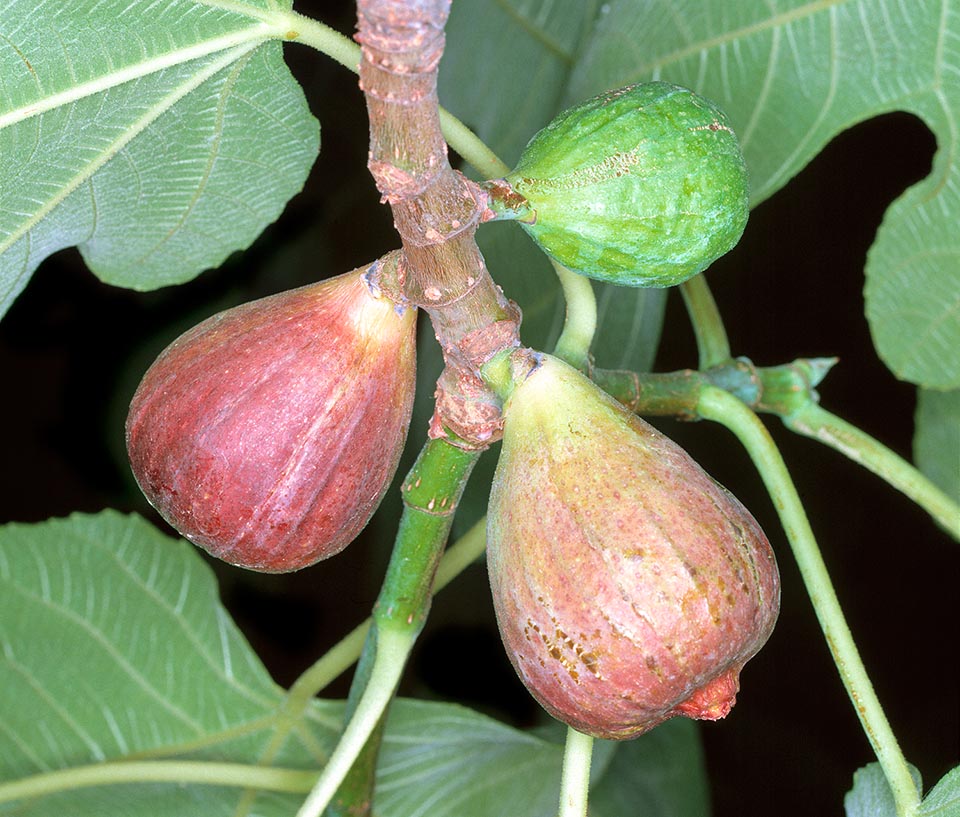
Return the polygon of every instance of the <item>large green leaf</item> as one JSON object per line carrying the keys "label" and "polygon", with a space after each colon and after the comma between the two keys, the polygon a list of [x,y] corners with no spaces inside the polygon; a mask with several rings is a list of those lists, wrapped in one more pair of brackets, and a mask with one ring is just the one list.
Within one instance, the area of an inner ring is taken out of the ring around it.
{"label": "large green leaf", "polygon": [[391,712],[377,776],[377,811],[387,817],[481,817],[504,814],[504,804],[509,804],[509,812],[532,817],[550,817],[556,813],[559,791],[563,746],[532,734],[520,732],[463,707],[405,700]]}
{"label": "large green leaf", "polygon": [[[95,516],[78,515],[34,525],[11,524],[0,529],[0,729],[0,782],[110,761],[181,758],[256,763],[269,741],[283,696],[219,602],[213,574],[190,543],[164,536],[141,518],[108,511]],[[129,784],[61,791],[25,801],[0,802],[0,812],[39,816],[149,814],[156,817],[190,814],[231,815],[240,796],[237,790],[208,786]],[[339,706],[318,703],[314,739],[305,742],[294,732],[274,760],[278,765],[316,769],[333,742],[339,722]],[[263,795],[258,813],[281,816],[290,812],[292,795]]]}
{"label": "large green leaf", "polygon": [[[401,699],[391,714],[377,777],[377,810],[386,817],[497,817],[506,814],[528,817],[553,817],[557,814],[564,731],[557,723],[537,733],[520,732],[462,707]],[[695,724],[681,719],[668,723],[632,742],[595,741],[589,812],[596,817],[623,817],[634,812],[649,817],[708,817],[709,809],[705,771]]]}
{"label": "large green leaf", "polygon": [[[248,764],[317,771],[337,739],[344,703],[316,700],[291,729],[282,713],[283,691],[275,685],[218,600],[214,576],[192,544],[163,535],[140,518],[109,511],[33,525],[13,524],[0,528],[0,808],[0,813],[36,817],[110,817],[133,814],[170,817],[256,814],[275,817],[292,814],[303,794],[261,791],[253,797],[223,785],[131,782],[79,788],[72,781],[53,787],[56,773],[99,764],[109,782],[111,761],[183,760]],[[378,812],[386,817],[413,817],[418,814],[499,817],[505,811],[537,817],[555,815],[563,748],[558,739],[522,732],[457,705],[401,700],[391,709],[377,779]],[[688,724],[669,724],[634,745],[646,747],[618,765],[611,744],[598,745],[598,802],[617,801],[619,787],[626,786],[661,806],[646,812],[651,817],[692,813],[676,807],[705,786],[697,742]],[[28,778],[46,788],[29,798],[11,799],[9,786]],[[279,749],[266,763],[264,754],[272,740],[279,740]]]}
{"label": "large green leaf", "polygon": [[839,132],[867,118],[898,109],[919,115],[938,136],[939,148],[931,175],[891,205],[868,259],[866,293],[868,316],[878,352],[898,377],[939,389],[960,386],[960,246],[960,171],[956,159],[960,145],[960,21],[947,0],[900,3],[877,0],[830,2],[745,0],[733,4],[698,0],[614,0],[606,5],[584,54],[574,69],[566,102],[579,100],[605,89],[657,78],[688,86],[714,100],[727,112],[741,139],[750,172],[753,204],[759,203],[787,183]]}
{"label": "large green leaf", "polygon": [[131,5],[123,0],[37,4],[28,0],[7,1],[0,14],[0,312],[5,311],[42,260],[58,249],[78,245],[89,267],[105,282],[142,290],[185,281],[250,244],[302,186],[317,154],[320,133],[301,90],[283,62],[280,42],[289,5],[275,0],[169,0]]}
{"label": "large green leaf", "polygon": [[282,695],[218,602],[214,576],[186,541],[170,539],[139,518],[106,512],[98,516],[76,516],[37,525],[7,525],[0,536],[0,639],[3,645],[0,667],[4,695],[0,696],[0,758],[5,778],[188,744],[219,730],[241,728],[277,705]]}

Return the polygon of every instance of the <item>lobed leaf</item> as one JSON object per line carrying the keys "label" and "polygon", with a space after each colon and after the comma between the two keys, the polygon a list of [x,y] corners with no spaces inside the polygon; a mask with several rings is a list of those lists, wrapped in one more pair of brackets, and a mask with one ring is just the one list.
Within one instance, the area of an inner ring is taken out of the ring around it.
{"label": "lobed leaf", "polygon": [[214,576],[187,541],[169,539],[140,518],[108,511],[96,516],[75,515],[35,525],[10,524],[0,531],[0,686],[0,768],[7,779],[75,765],[190,746],[214,733],[243,729],[277,707],[283,696],[219,603]]}
{"label": "lobed leaf", "polygon": [[521,732],[463,707],[403,699],[392,711],[379,762],[376,785],[377,811],[387,817],[491,817],[507,812],[538,817],[551,817],[556,811],[563,746],[529,733]]}
{"label": "lobed leaf", "polygon": [[0,276],[0,314],[4,313],[44,258],[63,248],[78,245],[88,266],[106,283],[144,290],[186,281],[252,242],[302,186],[319,149],[319,129],[300,88],[283,62],[280,42],[287,3],[270,0],[170,0],[132,5],[123,0],[39,4],[20,0],[8,0],[0,9]]}
{"label": "lobed leaf", "polygon": [[[257,763],[272,736],[283,695],[219,602],[214,575],[190,543],[167,537],[139,517],[105,511],[96,515],[79,514],[34,525],[12,524],[0,528],[0,722],[0,795],[4,782],[108,761],[179,759]],[[59,791],[27,800],[0,801],[0,812],[39,817],[149,814],[159,817],[189,814],[232,815],[243,793],[232,787],[132,783]],[[283,743],[274,763],[288,768],[319,768],[338,734],[341,704],[317,701],[312,714],[312,737],[307,741],[296,731]],[[259,793],[256,813],[280,817],[295,808],[297,794]]]}
{"label": "lobed leaf", "polygon": [[[387,817],[499,817],[510,814],[528,817],[556,817],[565,728],[555,721],[536,733],[522,732],[460,706],[400,699],[392,711],[377,773],[377,811]],[[627,742],[595,741],[590,803],[591,816],[614,817],[640,812],[647,817],[705,817],[709,812],[706,776],[696,728],[693,722],[677,719],[636,740]]]}

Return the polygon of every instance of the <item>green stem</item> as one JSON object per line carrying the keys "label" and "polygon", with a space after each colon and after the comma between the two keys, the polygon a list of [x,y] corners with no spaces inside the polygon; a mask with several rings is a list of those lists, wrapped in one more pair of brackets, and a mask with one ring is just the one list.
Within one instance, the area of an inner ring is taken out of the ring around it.
{"label": "green stem", "polygon": [[330,57],[353,72],[358,74],[361,55],[360,47],[350,39],[339,32],[314,19],[290,10],[283,15],[288,22],[288,31],[285,35],[285,40],[301,42]]}
{"label": "green stem", "polygon": [[236,787],[254,787],[260,790],[297,793],[309,791],[317,777],[316,771],[273,768],[236,763],[223,763],[199,761],[172,760],[168,761],[113,761],[47,772],[0,784],[0,803],[45,796],[60,792],[89,787],[127,783],[152,783],[195,784]]}
{"label": "green stem", "polygon": [[688,419],[696,419],[700,388],[708,383],[728,391],[756,412],[777,414],[788,428],[829,446],[881,477],[924,509],[951,535],[960,542],[960,506],[909,462],[857,427],[819,406],[815,387],[835,361],[827,358],[801,359],[780,366],[756,367],[746,358],[728,361],[705,372],[690,370],[665,373],[637,374],[632,372],[595,369],[591,373],[598,385],[630,409],[642,415],[672,416]]}
{"label": "green stem", "polygon": [[499,178],[508,173],[510,169],[485,143],[454,115],[440,106],[439,111],[441,130],[449,145],[466,161],[476,169],[482,178],[488,179]]}
{"label": "green stem", "polygon": [[315,785],[297,813],[297,817],[319,817],[328,806],[376,727],[391,700],[417,633],[407,628],[388,629],[381,627],[371,632],[376,637],[373,667],[353,713],[328,761]]}
{"label": "green stem", "polygon": [[783,417],[784,424],[792,430],[830,446],[882,478],[925,510],[956,539],[960,542],[960,506],[908,462],[854,425],[833,414],[811,401],[796,411]]}
{"label": "green stem", "polygon": [[[330,683],[357,661],[360,656],[366,636],[372,624],[372,617],[368,617],[302,674],[290,688],[284,709],[290,711],[294,721],[298,720],[309,701]],[[434,586],[434,592],[441,590],[482,555],[485,549],[486,516],[482,516],[470,530],[446,550],[438,566]]]}
{"label": "green stem", "polygon": [[706,280],[705,275],[701,273],[681,284],[680,289],[695,332],[699,356],[699,369],[705,370],[723,363],[731,358],[730,346],[722,320]]}
{"label": "green stem", "polygon": [[595,295],[590,280],[554,262],[553,265],[562,287],[566,303],[566,315],[562,331],[554,350],[555,355],[576,368],[586,370],[589,365],[589,354],[597,324],[597,309]]}
{"label": "green stem", "polygon": [[[290,688],[284,703],[282,721],[289,720],[291,728],[298,722],[309,703],[317,694],[358,660],[373,619],[369,617],[328,651],[299,677]],[[284,723],[277,723],[281,728]]]}
{"label": "green stem", "polygon": [[587,817],[588,794],[593,743],[593,738],[568,727],[563,763],[559,817]]}
{"label": "green stem", "polygon": [[[425,621],[433,592],[433,582],[458,502],[479,452],[461,449],[441,439],[428,441],[404,482],[401,491],[405,505],[392,555],[373,614],[363,651],[364,657],[354,679],[348,702],[345,728],[335,749],[314,788],[298,813],[298,817],[318,817],[337,794],[337,809],[349,811],[356,805],[369,802],[369,777],[379,746],[378,727],[394,694],[408,656]],[[304,683],[296,693],[301,701],[308,688]],[[348,776],[360,756],[354,776]]]}
{"label": "green stem", "polygon": [[704,386],[699,403],[700,415],[724,425],[734,433],[747,450],[760,474],[777,510],[822,630],[842,680],[892,791],[900,817],[911,817],[915,813],[920,801],[907,764],[872,685],[844,616],[801,501],[784,462],[773,440],[758,416],[734,396],[714,386]]}

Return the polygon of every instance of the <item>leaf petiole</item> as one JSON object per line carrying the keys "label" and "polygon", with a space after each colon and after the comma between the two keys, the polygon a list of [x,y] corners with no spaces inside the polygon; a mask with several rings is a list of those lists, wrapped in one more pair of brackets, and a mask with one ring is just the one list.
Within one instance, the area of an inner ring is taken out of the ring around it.
{"label": "leaf petiole", "polygon": [[900,817],[913,817],[920,802],[908,765],[875,692],[843,613],[801,501],[788,470],[773,440],[758,416],[737,398],[720,388],[707,385],[702,390],[698,406],[701,417],[718,422],[733,432],[744,446],[754,463],[774,503],[830,651],[856,712],[892,790]]}
{"label": "leaf petiole", "polygon": [[559,817],[586,817],[587,813],[590,772],[594,738],[568,727],[563,763],[560,801],[559,808]]}
{"label": "leaf petiole", "polygon": [[785,425],[793,431],[828,445],[882,478],[930,514],[955,540],[960,541],[960,506],[915,467],[859,428],[826,410],[813,401],[808,401],[805,405],[782,418]]}
{"label": "leaf petiole", "polygon": [[586,371],[590,364],[589,352],[597,326],[597,309],[595,296],[591,282],[588,278],[567,269],[556,262],[552,262],[562,288],[566,304],[566,314],[562,331],[554,350],[555,355],[576,368]]}
{"label": "leaf petiole", "polygon": [[694,330],[699,354],[699,369],[706,370],[724,363],[731,358],[730,346],[723,322],[703,272],[680,284],[680,290]]}

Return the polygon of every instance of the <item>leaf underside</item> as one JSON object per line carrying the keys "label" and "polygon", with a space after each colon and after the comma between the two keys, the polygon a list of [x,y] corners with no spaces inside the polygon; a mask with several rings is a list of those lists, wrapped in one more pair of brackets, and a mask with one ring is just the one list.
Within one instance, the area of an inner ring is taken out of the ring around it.
{"label": "leaf underside", "polygon": [[[107,511],[32,525],[12,524],[0,528],[0,723],[0,813],[34,817],[150,815],[154,817],[255,814],[276,817],[292,814],[304,795],[263,791],[247,798],[241,790],[224,786],[134,783],[65,790],[26,800],[4,801],[3,783],[59,770],[126,759],[217,761],[319,771],[334,745],[341,723],[344,702],[316,700],[291,729],[280,733],[279,751],[267,762],[263,755],[283,725],[280,710],[284,697],[220,603],[214,575],[196,549],[186,541],[165,536],[139,517]],[[552,730],[550,738],[517,730],[458,705],[400,699],[392,708],[377,776],[378,813],[388,817],[499,817],[509,802],[513,813],[542,817],[555,815],[564,730]],[[623,760],[602,766],[597,792],[614,802],[624,781],[649,802],[689,802],[689,809],[669,813],[700,816],[705,783],[693,724],[668,725],[656,740],[631,744]],[[671,790],[678,783],[686,794],[676,799]],[[617,812],[600,809],[597,817],[615,817]]]}
{"label": "leaf underside", "polygon": [[14,0],[3,8],[0,36],[0,258],[0,314],[4,313],[38,266],[50,253],[77,245],[90,269],[107,283],[143,290],[184,282],[250,244],[282,211],[288,200],[302,187],[319,148],[319,126],[308,110],[302,91],[284,63],[273,20],[285,9],[272,2],[198,2],[179,0],[131,6],[122,0],[90,4],[43,4]]}

